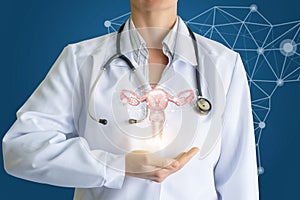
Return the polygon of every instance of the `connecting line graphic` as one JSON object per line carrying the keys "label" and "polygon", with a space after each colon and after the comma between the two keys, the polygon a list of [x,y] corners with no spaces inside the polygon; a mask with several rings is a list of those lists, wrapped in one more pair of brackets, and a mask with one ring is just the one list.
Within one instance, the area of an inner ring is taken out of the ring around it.
{"label": "connecting line graphic", "polygon": [[[300,20],[278,24],[273,24],[264,17],[258,10],[256,4],[249,7],[227,6],[215,6],[205,11],[186,21],[187,24],[197,33],[205,37],[218,41],[233,50],[239,52],[242,58],[247,74],[248,82],[251,92],[257,153],[258,165],[258,174],[264,174],[260,149],[260,142],[262,137],[263,131],[266,126],[266,122],[271,110],[271,100],[277,89],[283,86],[287,83],[300,82]],[[109,33],[116,31],[121,24],[130,16],[130,12],[113,19],[105,21],[104,25],[107,29]]]}

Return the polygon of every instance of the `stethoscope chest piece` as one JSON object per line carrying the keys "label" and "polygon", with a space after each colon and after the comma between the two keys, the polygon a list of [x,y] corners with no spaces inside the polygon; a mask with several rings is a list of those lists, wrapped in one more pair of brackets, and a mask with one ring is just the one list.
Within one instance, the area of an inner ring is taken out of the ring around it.
{"label": "stethoscope chest piece", "polygon": [[196,101],[196,106],[199,113],[202,114],[207,115],[211,109],[212,107],[210,102],[206,99],[202,97],[198,97]]}

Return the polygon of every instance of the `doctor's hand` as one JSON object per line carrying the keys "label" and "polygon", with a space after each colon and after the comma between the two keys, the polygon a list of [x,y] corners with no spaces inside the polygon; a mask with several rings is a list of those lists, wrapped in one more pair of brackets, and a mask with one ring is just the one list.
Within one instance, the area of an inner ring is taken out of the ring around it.
{"label": "doctor's hand", "polygon": [[197,154],[199,150],[197,147],[193,147],[187,152],[183,152],[173,159],[171,158],[163,158],[145,151],[134,151],[126,155],[126,176],[131,176],[146,179],[160,183],[166,179],[167,177],[176,172],[185,166],[189,162],[191,158]]}

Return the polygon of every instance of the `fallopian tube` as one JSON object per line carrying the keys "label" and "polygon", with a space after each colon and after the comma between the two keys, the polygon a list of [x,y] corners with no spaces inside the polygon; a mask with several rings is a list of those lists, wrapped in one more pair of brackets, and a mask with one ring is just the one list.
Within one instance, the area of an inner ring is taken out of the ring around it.
{"label": "fallopian tube", "polygon": [[194,98],[194,94],[192,90],[185,90],[180,92],[175,96],[170,95],[169,93],[164,90],[160,88],[155,89],[151,90],[144,95],[140,96],[134,92],[129,90],[125,89],[121,91],[120,98],[123,103],[127,103],[132,106],[137,106],[141,103],[146,102],[147,107],[150,111],[149,121],[150,121],[152,128],[152,137],[158,135],[162,138],[162,133],[163,125],[165,121],[165,110],[168,105],[168,102],[171,102],[178,106],[182,106],[186,104],[190,104]]}

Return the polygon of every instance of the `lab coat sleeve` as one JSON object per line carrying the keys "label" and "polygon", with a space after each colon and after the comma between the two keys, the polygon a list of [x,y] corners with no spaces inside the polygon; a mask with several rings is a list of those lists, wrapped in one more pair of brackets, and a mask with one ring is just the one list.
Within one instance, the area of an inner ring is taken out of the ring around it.
{"label": "lab coat sleeve", "polygon": [[241,59],[239,55],[237,55],[236,64],[233,72],[232,77],[226,97],[226,106],[223,121],[223,129],[221,139],[221,149],[220,156],[215,168],[215,183],[217,192],[220,200],[255,200],[259,199],[258,194],[258,178],[256,160],[256,151],[251,104],[250,92],[244,67]]}
{"label": "lab coat sleeve", "polygon": [[[121,188],[125,175],[124,171],[125,161],[124,155],[116,155],[99,150],[91,150],[87,142],[83,137],[79,137],[74,124],[72,97],[74,90],[74,82],[77,78],[78,70],[73,44],[64,49],[45,79],[18,112],[16,121],[7,133],[3,139],[3,147],[4,167],[9,174],[25,179],[37,182],[60,186],[85,188],[98,187]],[[69,137],[69,135],[75,135],[78,137]]]}

